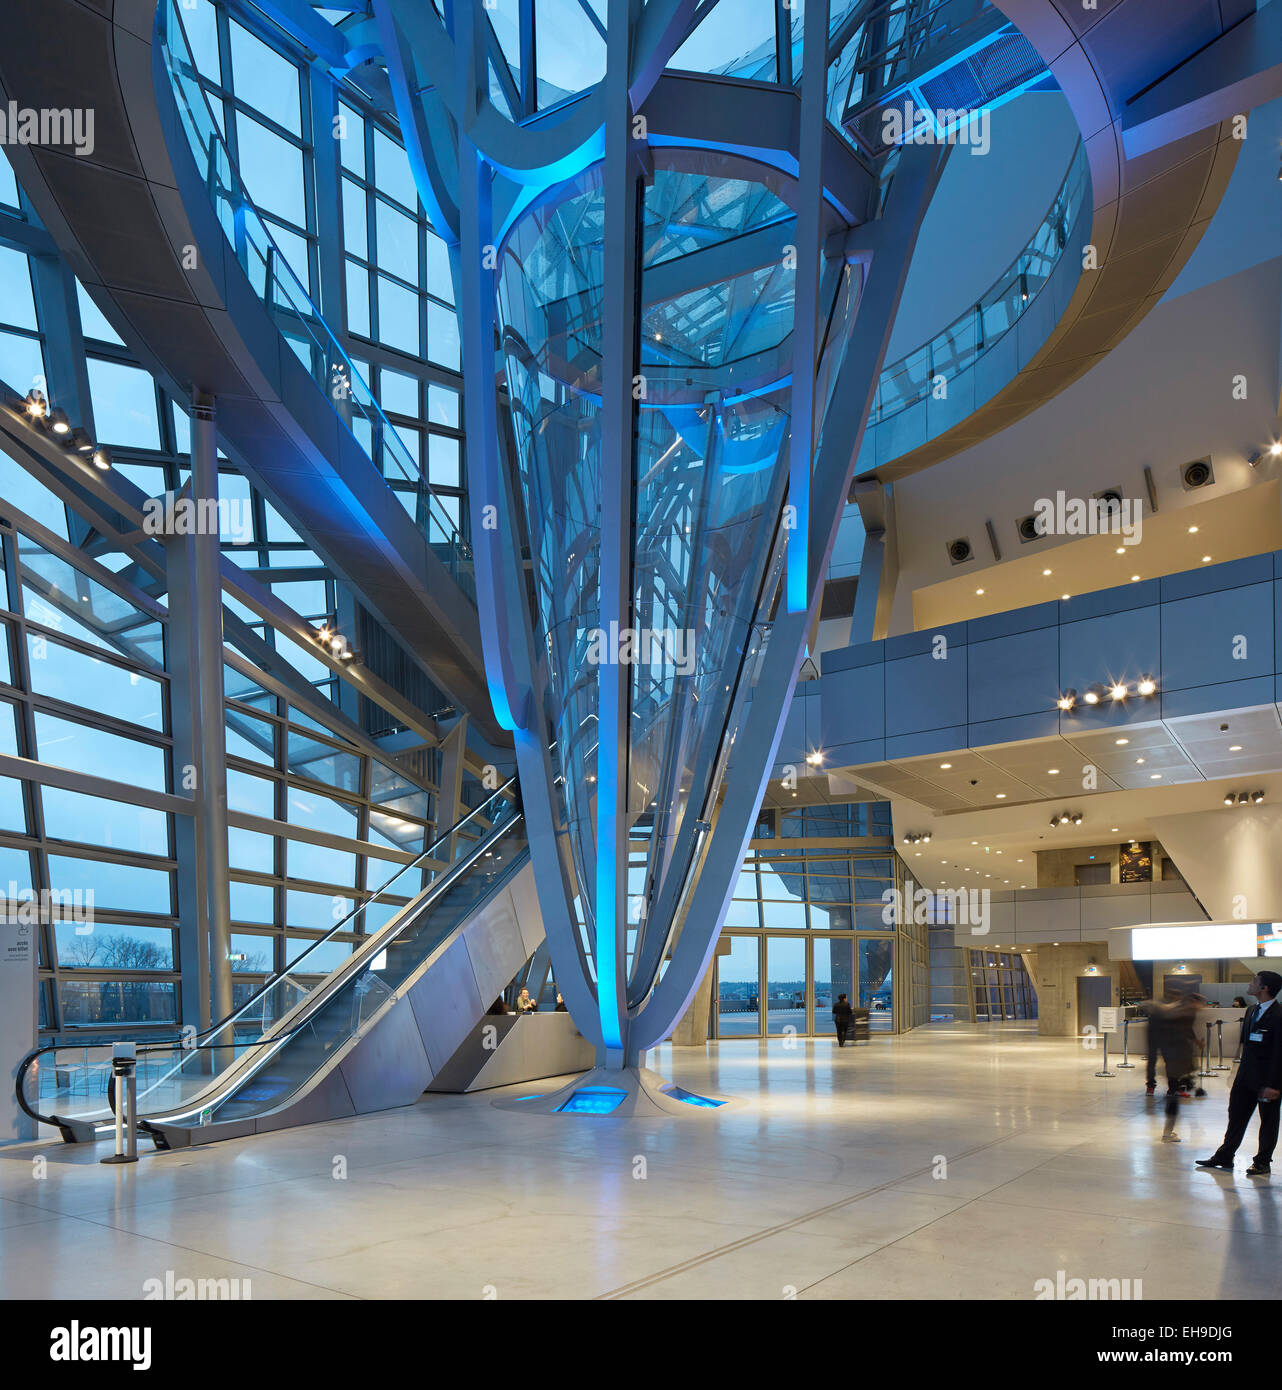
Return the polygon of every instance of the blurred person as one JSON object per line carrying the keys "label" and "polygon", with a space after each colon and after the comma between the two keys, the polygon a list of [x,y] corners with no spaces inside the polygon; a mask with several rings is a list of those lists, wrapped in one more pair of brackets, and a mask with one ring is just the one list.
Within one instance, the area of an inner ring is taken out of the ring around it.
{"label": "blurred person", "polygon": [[832,1007],[832,1015],[839,1048],[844,1045],[852,1024],[853,1016],[853,1010],[845,993],[841,993]]}
{"label": "blurred person", "polygon": [[538,1006],[531,996],[528,987],[522,986],[516,1001],[516,1012],[521,1015],[535,1012]]}
{"label": "blurred person", "polygon": [[567,1007],[559,990],[556,993],[554,1012],[568,1012]]}
{"label": "blurred person", "polygon": [[1259,1111],[1259,1134],[1256,1154],[1246,1174],[1252,1177],[1268,1177],[1279,1128],[1279,1102],[1282,1097],[1282,1006],[1275,1001],[1282,986],[1282,975],[1270,970],[1257,972],[1246,992],[1257,1001],[1246,1017],[1241,1060],[1230,1091],[1227,1126],[1223,1142],[1212,1157],[1197,1161],[1198,1167],[1232,1171],[1235,1154],[1243,1139],[1253,1111]]}
{"label": "blurred person", "polygon": [[1180,1098],[1188,1095],[1193,1086],[1199,1052],[1196,1030],[1200,996],[1168,989],[1161,1007],[1158,1042],[1168,1084],[1164,1108],[1163,1142],[1181,1142],[1175,1131]]}

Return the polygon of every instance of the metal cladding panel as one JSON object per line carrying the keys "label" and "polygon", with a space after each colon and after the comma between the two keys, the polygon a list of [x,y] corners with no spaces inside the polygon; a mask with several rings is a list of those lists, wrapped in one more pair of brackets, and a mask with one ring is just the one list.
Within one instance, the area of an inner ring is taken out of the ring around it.
{"label": "metal cladding panel", "polygon": [[433,1074],[413,1009],[402,1000],[397,1002],[343,1060],[338,1068],[347,1087],[355,1113],[360,1114],[413,1103],[427,1087]]}
{"label": "metal cladding panel", "polygon": [[497,988],[487,999],[481,996],[465,944],[461,938],[456,938],[411,988],[407,997],[414,1014],[433,1075],[441,1070],[499,992]]}

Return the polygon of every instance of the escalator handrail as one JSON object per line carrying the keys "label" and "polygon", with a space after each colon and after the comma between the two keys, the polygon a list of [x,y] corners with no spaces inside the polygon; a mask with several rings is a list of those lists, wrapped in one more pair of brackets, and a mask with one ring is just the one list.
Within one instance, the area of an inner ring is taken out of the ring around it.
{"label": "escalator handrail", "polygon": [[[360,903],[281,971],[271,977],[238,1008],[218,1022],[191,1037],[183,1037],[144,1045],[138,1049],[140,1054],[183,1047],[184,1055],[173,1070],[181,1069],[192,1052],[201,1050],[203,1041],[230,1027],[271,989],[287,977],[296,973],[298,965],[313,951],[339,932],[361,911],[374,902],[404,873],[418,866],[445,842],[464,828],[486,808],[509,793],[518,781],[515,775],[449,828],[437,835],[424,851],[409,863],[402,866],[371,895]],[[68,1143],[73,1139],[68,1120],[56,1115],[45,1115],[29,1106],[25,1096],[25,1078],[32,1065],[43,1055],[68,1047],[85,1048],[112,1046],[119,1038],[95,1040],[56,1041],[40,1045],[26,1054],[18,1068],[15,1079],[15,1094],[20,1108],[32,1119],[58,1128]],[[443,885],[451,876],[450,869],[430,886],[424,892]],[[160,1085],[172,1075],[172,1071],[154,1083]],[[400,917],[398,913],[387,926],[393,925]],[[411,906],[419,895],[415,895],[405,907]],[[259,1042],[271,1036],[269,1030]]]}
{"label": "escalator handrail", "polygon": [[341,989],[364,973],[369,961],[387,947],[397,936],[482,857],[489,852],[488,848],[519,825],[524,815],[518,810],[511,818],[495,829],[493,835],[479,841],[471,853],[458,861],[439,879],[408,904],[376,935],[369,938],[275,1025],[274,1029],[289,1025],[285,1032],[268,1031],[259,1041],[263,1045],[276,1044],[267,1052],[244,1067],[244,1059],[237,1059],[189,1104],[178,1110],[150,1117],[152,1123],[173,1123],[199,1113],[212,1092],[238,1086],[267,1064],[285,1042],[304,1027],[316,1011],[331,1000]]}
{"label": "escalator handrail", "polygon": [[[34,1109],[28,1101],[25,1092],[25,1079],[30,1069],[44,1054],[58,1051],[69,1046],[80,1048],[110,1047],[121,1040],[113,1039],[87,1041],[71,1044],[55,1042],[44,1044],[28,1052],[19,1064],[15,1081],[15,1097],[20,1108],[26,1115],[39,1123],[58,1128],[65,1141],[74,1142],[72,1128],[73,1123],[89,1125],[97,1122],[81,1120],[77,1117],[61,1117],[55,1114],[46,1115]],[[189,1052],[237,1045],[249,1048],[259,1046],[265,1039],[240,1044],[193,1044]],[[114,1113],[114,1072],[109,1072],[105,1092],[110,1110]],[[296,1031],[301,1031],[307,1024],[301,1024]]]}
{"label": "escalator handrail", "polygon": [[[230,1027],[270,990],[286,978],[299,973],[298,966],[314,951],[340,932],[360,913],[380,898],[391,884],[407,872],[419,867],[445,842],[458,833],[487,807],[501,798],[513,788],[517,780],[514,776],[448,829],[440,833],[416,858],[403,865],[374,892],[355,906],[330,929],[310,944],[300,955],[248,996],[244,1003],[220,1021],[195,1034],[195,1041],[207,1038]],[[143,1050],[149,1051],[184,1045],[184,1038],[180,1038],[148,1044]]]}

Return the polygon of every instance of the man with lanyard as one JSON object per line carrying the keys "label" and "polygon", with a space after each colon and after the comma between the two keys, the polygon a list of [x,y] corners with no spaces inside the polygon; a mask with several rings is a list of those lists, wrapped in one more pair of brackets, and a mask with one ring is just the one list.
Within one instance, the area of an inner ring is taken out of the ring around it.
{"label": "man with lanyard", "polygon": [[1282,1094],[1282,1004],[1275,1002],[1282,987],[1282,975],[1265,969],[1254,977],[1247,992],[1258,1001],[1246,1018],[1240,1064],[1230,1092],[1228,1126],[1221,1146],[1210,1158],[1196,1161],[1198,1167],[1232,1171],[1235,1154],[1244,1136],[1252,1113],[1258,1106],[1260,1121],[1257,1153],[1246,1175],[1254,1177],[1268,1176],[1279,1130],[1280,1098]]}

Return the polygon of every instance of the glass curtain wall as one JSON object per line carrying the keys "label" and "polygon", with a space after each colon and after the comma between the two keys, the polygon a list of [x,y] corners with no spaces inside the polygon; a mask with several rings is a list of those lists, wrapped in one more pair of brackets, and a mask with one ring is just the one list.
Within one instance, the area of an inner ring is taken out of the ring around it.
{"label": "glass curtain wall", "polygon": [[[903,864],[891,847],[832,843],[839,837],[868,825],[889,835],[889,806],[851,804],[786,812],[764,811],[755,850],[745,862],[728,911],[717,958],[711,1036],[726,1038],[797,1034],[833,1035],[832,1004],[844,992],[854,1006],[867,1008],[872,1031],[904,1031],[928,1020],[929,996],[925,927],[895,926],[887,909],[887,891],[903,884]],[[812,845],[768,844],[782,827],[788,840],[809,839]]]}

